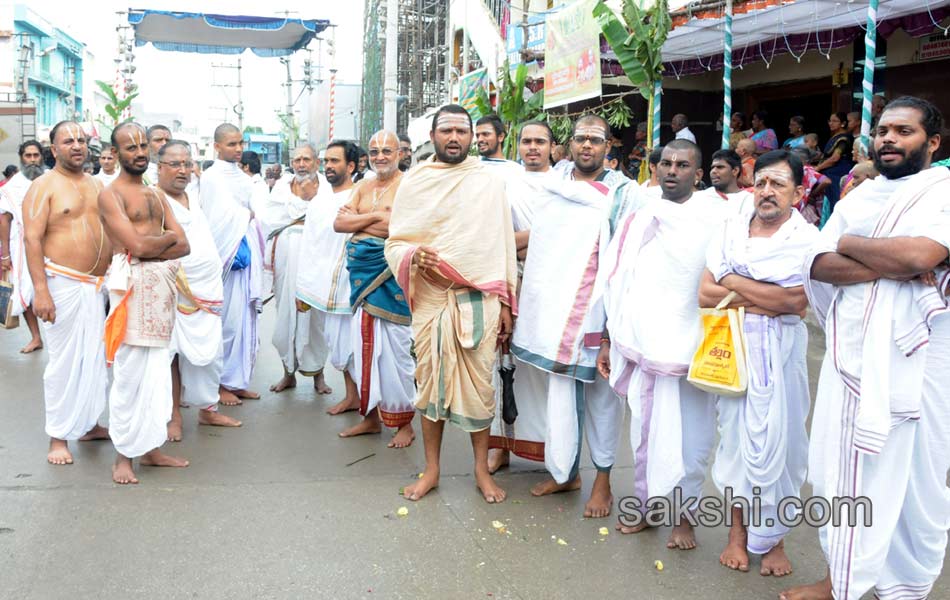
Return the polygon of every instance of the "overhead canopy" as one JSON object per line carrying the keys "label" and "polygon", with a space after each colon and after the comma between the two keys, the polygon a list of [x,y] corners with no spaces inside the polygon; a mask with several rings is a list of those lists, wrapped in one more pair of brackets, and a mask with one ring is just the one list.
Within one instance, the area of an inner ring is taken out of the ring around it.
{"label": "overhead canopy", "polygon": [[[868,0],[793,0],[759,0],[755,2],[737,2],[733,25],[733,60],[737,65],[760,60],[770,61],[774,55],[791,52],[796,55],[806,50],[817,49],[822,52],[851,43],[858,34],[862,35],[867,16]],[[722,8],[698,12],[685,19],[675,19],[679,24],[671,32],[661,52],[668,69],[680,74],[720,68],[724,42]],[[920,35],[933,31],[935,24],[948,14],[949,0],[880,0],[877,14],[880,34],[887,36],[897,28],[902,28],[912,35]]]}
{"label": "overhead canopy", "polygon": [[211,54],[239,54],[248,49],[258,56],[265,57],[287,56],[304,47],[318,34],[330,26],[330,21],[274,17],[235,16],[180,12],[130,9],[128,19],[133,28],[137,47],[150,43],[159,50]]}

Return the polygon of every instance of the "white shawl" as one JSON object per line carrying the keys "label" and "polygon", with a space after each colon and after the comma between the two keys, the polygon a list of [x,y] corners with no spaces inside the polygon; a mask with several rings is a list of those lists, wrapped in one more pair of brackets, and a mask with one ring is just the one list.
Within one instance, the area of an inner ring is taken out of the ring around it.
{"label": "white shawl", "polygon": [[351,314],[349,275],[346,266],[346,243],[351,234],[334,232],[333,226],[338,210],[350,200],[353,188],[333,194],[332,198],[317,197],[309,203],[300,249],[303,268],[297,270],[296,295],[298,299],[317,309],[330,314]]}

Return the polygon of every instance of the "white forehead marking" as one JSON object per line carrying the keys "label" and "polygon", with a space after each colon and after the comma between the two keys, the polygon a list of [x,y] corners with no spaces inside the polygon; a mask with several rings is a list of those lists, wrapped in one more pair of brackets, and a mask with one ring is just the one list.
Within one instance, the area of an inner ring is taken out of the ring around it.
{"label": "white forehead marking", "polygon": [[678,161],[678,155],[674,152],[675,153],[671,153],[670,162],[674,162],[674,163]]}
{"label": "white forehead marking", "polygon": [[585,135],[589,136],[598,135],[602,137],[606,137],[606,130],[602,126],[590,125],[585,125],[577,128],[576,131],[576,135]]}
{"label": "white forehead marking", "polygon": [[382,130],[375,133],[370,140],[369,145],[373,145],[374,143],[378,146],[384,147],[388,145],[389,141],[395,141],[398,148],[398,138],[392,131]]}
{"label": "white forehead marking", "polygon": [[453,113],[442,113],[436,121],[436,127],[459,127],[467,129],[469,128],[469,119],[464,115]]}

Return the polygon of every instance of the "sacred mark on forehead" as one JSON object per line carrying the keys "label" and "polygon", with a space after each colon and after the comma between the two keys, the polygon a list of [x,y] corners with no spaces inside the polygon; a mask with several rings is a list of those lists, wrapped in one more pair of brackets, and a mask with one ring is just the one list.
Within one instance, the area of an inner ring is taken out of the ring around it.
{"label": "sacred mark on forehead", "polygon": [[68,124],[67,127],[67,131],[73,140],[79,140],[82,135],[82,131],[80,127],[76,124]]}
{"label": "sacred mark on forehead", "polygon": [[469,119],[464,115],[453,113],[444,113],[436,120],[436,126],[437,128],[445,126],[458,127],[469,129]]}
{"label": "sacred mark on forehead", "polygon": [[576,134],[583,135],[598,135],[602,137],[606,137],[606,133],[605,129],[601,126],[591,125],[587,125],[576,128]]}
{"label": "sacred mark on forehead", "polygon": [[388,145],[390,141],[393,141],[398,148],[398,137],[393,132],[386,130],[382,130],[376,132],[371,138],[369,144],[370,145],[376,144],[377,146],[384,147]]}
{"label": "sacred mark on forehead", "polygon": [[757,171],[754,175],[754,183],[757,184],[766,179],[782,184],[789,184],[792,180],[788,173],[784,170],[777,167],[768,167]]}

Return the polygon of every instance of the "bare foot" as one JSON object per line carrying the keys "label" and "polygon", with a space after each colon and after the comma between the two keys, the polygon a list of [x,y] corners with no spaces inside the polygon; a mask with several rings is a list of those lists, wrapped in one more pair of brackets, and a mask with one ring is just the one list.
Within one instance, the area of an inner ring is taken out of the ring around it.
{"label": "bare foot", "polygon": [[598,471],[592,487],[590,498],[585,506],[584,517],[591,518],[601,518],[609,516],[612,509],[613,499],[610,486],[609,473]]}
{"label": "bare foot", "polygon": [[366,418],[364,418],[360,423],[339,433],[339,437],[345,438],[368,434],[377,434],[381,432],[381,427],[378,421]]}
{"label": "bare foot", "polygon": [[557,493],[580,490],[582,483],[579,475],[573,479],[563,484],[558,484],[552,477],[546,480],[533,486],[530,491],[532,495],[537,497]]}
{"label": "bare foot", "polygon": [[391,441],[386,445],[390,448],[405,448],[411,445],[415,437],[415,435],[411,423],[399,428]]}
{"label": "bare foot", "polygon": [[770,576],[781,577],[792,573],[792,565],[784,550],[784,541],[781,541],[762,557],[760,572],[761,576]]}
{"label": "bare foot", "polygon": [[174,442],[179,442],[182,438],[182,419],[179,413],[177,416],[173,415],[171,420],[167,423],[167,441]]}
{"label": "bare foot", "polygon": [[779,600],[833,600],[832,587],[830,575],[821,581],[810,585],[802,586],[798,586],[782,592],[779,596]]}
{"label": "bare foot", "polygon": [[696,548],[696,542],[695,533],[691,525],[687,522],[682,522],[674,527],[667,542],[667,548],[672,549],[689,550]]}
{"label": "bare foot", "polygon": [[350,411],[354,411],[360,409],[360,397],[354,398],[345,398],[327,410],[326,413],[330,415],[339,415]]}
{"label": "bare foot", "polygon": [[84,435],[78,439],[82,441],[107,440],[110,439],[108,429],[97,424]]}
{"label": "bare foot", "polygon": [[112,475],[114,483],[121,484],[137,484],[139,482],[134,473],[131,459],[118,455],[112,469]]}
{"label": "bare foot", "polygon": [[50,464],[59,465],[64,465],[73,464],[73,457],[68,448],[67,441],[54,438],[51,437],[47,459]]}
{"label": "bare foot", "polygon": [[28,344],[21,348],[20,353],[27,354],[42,349],[43,347],[42,339],[37,337],[32,339]]}
{"label": "bare foot", "polygon": [[614,528],[622,534],[635,534],[652,527],[644,518],[636,525],[630,526],[625,524],[621,521],[619,521]]}
{"label": "bare foot", "polygon": [[260,394],[249,390],[233,390],[233,392],[238,398],[255,400],[260,399]]}
{"label": "bare foot", "polygon": [[439,473],[438,469],[431,470],[427,467],[423,474],[422,478],[410,485],[405,487],[403,491],[403,496],[409,500],[416,501],[422,498],[432,490],[439,486]]}
{"label": "bare foot", "polygon": [[745,529],[740,525],[739,527],[733,526],[729,531],[727,544],[719,557],[720,564],[730,569],[742,572],[748,572],[749,568],[749,556],[746,548],[747,544],[747,535]]}
{"label": "bare foot", "polygon": [[160,449],[156,449],[147,453],[141,457],[140,462],[141,466],[170,467],[186,467],[190,465],[189,461],[185,459],[164,454]]}
{"label": "bare foot", "polygon": [[510,451],[497,448],[491,448],[488,453],[488,468],[489,474],[494,474],[499,470],[510,465]]}
{"label": "bare foot", "polygon": [[481,492],[486,502],[490,503],[499,503],[504,501],[506,497],[506,493],[494,480],[485,467],[483,469],[476,469],[475,476],[477,487]]}
{"label": "bare foot", "polygon": [[243,404],[243,401],[236,395],[231,391],[221,387],[219,390],[219,403],[226,406],[234,406]]}
{"label": "bare foot", "polygon": [[199,424],[203,425],[225,427],[241,427],[242,423],[243,422],[217,412],[203,409],[199,411],[198,420]]}
{"label": "bare foot", "polygon": [[326,395],[331,394],[333,390],[326,384],[323,371],[322,370],[317,374],[313,378],[314,387],[317,393],[321,395]]}
{"label": "bare foot", "polygon": [[296,387],[296,379],[294,374],[290,373],[285,373],[283,377],[276,383],[270,386],[269,390],[272,392],[277,393],[281,392],[287,389]]}

